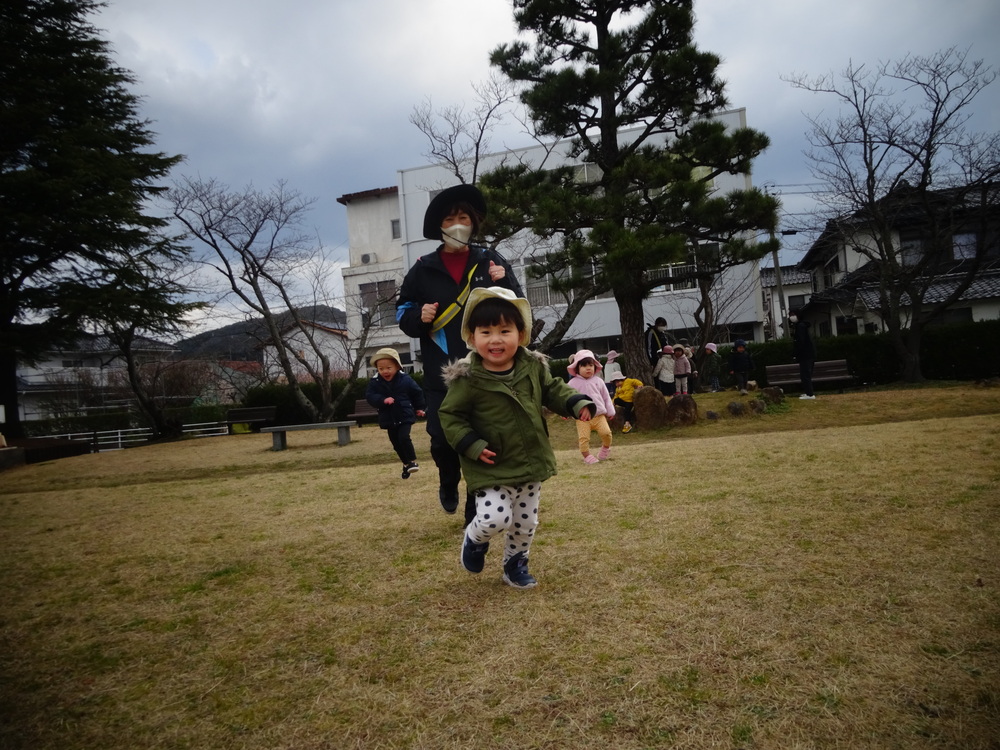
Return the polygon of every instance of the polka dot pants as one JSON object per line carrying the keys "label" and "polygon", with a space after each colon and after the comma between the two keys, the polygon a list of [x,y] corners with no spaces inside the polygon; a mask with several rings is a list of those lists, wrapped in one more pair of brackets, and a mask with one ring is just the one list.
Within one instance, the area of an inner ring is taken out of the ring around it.
{"label": "polka dot pants", "polygon": [[496,486],[475,491],[477,511],[476,518],[468,525],[467,535],[473,542],[483,543],[506,531],[506,541],[503,558],[504,563],[518,552],[528,553],[538,521],[538,511],[541,482],[533,482],[515,486]]}

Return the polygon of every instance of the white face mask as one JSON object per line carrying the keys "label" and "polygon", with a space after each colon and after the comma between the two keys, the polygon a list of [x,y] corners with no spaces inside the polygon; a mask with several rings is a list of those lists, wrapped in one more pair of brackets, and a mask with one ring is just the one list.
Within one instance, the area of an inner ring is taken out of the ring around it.
{"label": "white face mask", "polygon": [[467,246],[472,233],[472,226],[461,224],[454,224],[449,227],[441,229],[443,241],[449,247],[455,249],[460,249]]}

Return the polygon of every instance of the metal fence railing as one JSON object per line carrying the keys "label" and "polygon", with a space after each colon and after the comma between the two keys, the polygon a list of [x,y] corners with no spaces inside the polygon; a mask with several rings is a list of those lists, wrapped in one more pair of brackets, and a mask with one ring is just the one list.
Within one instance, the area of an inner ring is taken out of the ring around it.
{"label": "metal fence railing", "polygon": [[[133,428],[128,429],[67,433],[48,435],[39,437],[68,439],[74,441],[91,443],[94,452],[120,450],[147,442],[154,436],[150,428]],[[194,437],[207,437],[227,435],[229,431],[227,422],[208,422],[184,425],[182,429],[183,434]]]}

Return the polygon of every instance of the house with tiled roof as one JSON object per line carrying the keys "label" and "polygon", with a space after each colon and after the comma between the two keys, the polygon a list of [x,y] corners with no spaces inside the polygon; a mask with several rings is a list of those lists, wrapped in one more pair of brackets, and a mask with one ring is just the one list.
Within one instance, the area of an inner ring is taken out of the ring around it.
{"label": "house with tiled roof", "polygon": [[[782,337],[781,311],[792,312],[803,308],[810,298],[812,290],[812,277],[809,272],[795,265],[779,266],[780,276],[781,299],[779,296],[778,274],[773,266],[761,267],[759,272],[762,295],[765,333],[767,337],[773,339]],[[781,304],[783,297],[784,305]]]}
{"label": "house with tiled roof", "polygon": [[[904,329],[915,312],[913,296],[917,296],[921,312],[941,308],[934,318],[935,324],[1000,319],[1000,186],[990,184],[969,191],[961,188],[920,191],[905,185],[868,212],[860,211],[830,221],[796,267],[809,274],[812,291],[802,314],[819,336],[873,333],[887,330],[884,311],[890,309],[884,290],[892,287],[899,300],[894,302]],[[895,281],[887,285],[884,274]]]}

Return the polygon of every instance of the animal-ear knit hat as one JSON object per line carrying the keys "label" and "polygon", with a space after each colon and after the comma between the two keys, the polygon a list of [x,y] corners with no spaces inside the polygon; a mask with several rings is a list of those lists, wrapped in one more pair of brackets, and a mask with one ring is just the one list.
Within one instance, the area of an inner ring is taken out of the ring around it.
{"label": "animal-ear knit hat", "polygon": [[525,347],[530,343],[532,324],[532,316],[530,304],[526,299],[517,297],[513,291],[502,287],[477,287],[471,291],[465,306],[462,322],[462,332],[467,344],[470,349],[474,349],[474,335],[468,330],[467,322],[475,307],[486,299],[497,298],[511,303],[520,313],[523,319],[525,327],[520,333],[519,345]]}
{"label": "animal-ear knit hat", "polygon": [[485,199],[479,189],[472,185],[461,184],[446,189],[437,194],[430,202],[425,212],[423,224],[423,234],[425,238],[438,241],[442,241],[441,225],[452,207],[460,203],[468,203],[479,215],[478,219],[483,220],[487,214],[487,208]]}
{"label": "animal-ear knit hat", "polygon": [[568,373],[572,376],[577,376],[577,364],[587,358],[592,359],[596,364],[595,374],[602,371],[603,367],[597,358],[591,350],[580,350],[573,355],[567,367]]}

